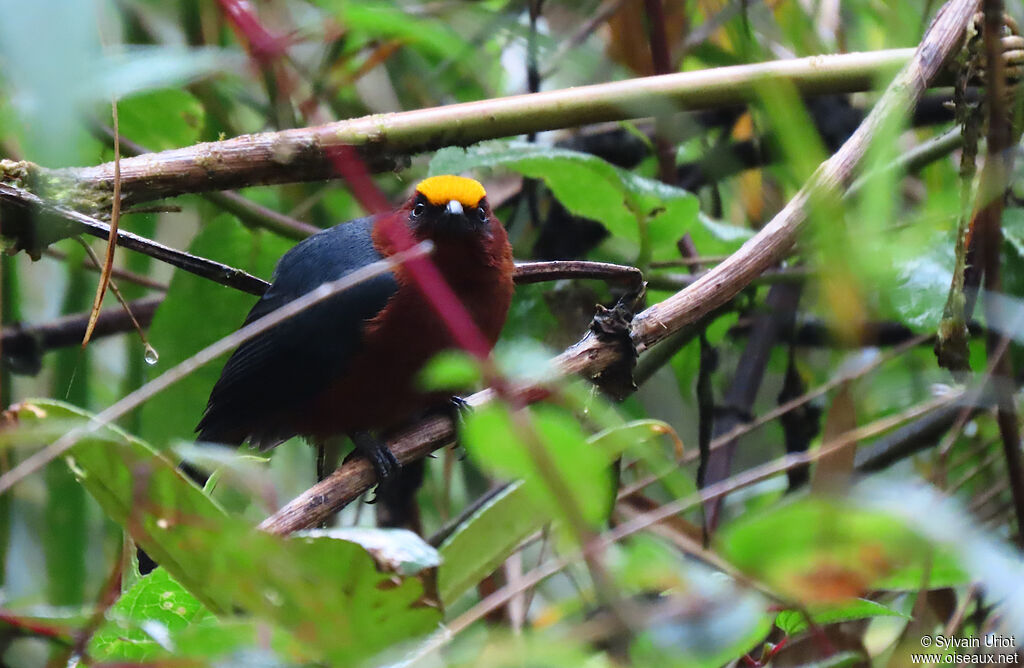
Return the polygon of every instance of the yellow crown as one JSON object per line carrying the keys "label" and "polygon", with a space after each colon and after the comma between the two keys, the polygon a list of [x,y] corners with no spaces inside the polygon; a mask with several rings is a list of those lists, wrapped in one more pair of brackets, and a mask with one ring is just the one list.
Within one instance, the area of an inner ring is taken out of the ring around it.
{"label": "yellow crown", "polygon": [[473,179],[451,175],[440,175],[425,179],[417,185],[416,191],[424,196],[432,205],[444,205],[451,201],[457,201],[466,207],[477,207],[486,194],[484,187],[477,181]]}

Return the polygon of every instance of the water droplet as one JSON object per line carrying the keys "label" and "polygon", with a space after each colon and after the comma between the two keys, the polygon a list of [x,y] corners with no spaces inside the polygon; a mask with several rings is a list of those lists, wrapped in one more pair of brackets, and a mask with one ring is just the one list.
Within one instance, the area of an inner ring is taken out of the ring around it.
{"label": "water droplet", "polygon": [[146,363],[152,366],[156,364],[159,360],[159,355],[157,351],[150,344],[146,343],[145,348],[144,355],[144,359]]}

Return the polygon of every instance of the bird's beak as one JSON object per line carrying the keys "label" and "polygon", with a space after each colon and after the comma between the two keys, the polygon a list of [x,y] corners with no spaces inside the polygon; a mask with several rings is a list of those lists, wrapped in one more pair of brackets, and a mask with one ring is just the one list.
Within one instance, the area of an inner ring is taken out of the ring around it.
{"label": "bird's beak", "polygon": [[448,215],[453,216],[461,216],[464,212],[462,204],[457,200],[452,200],[448,202],[445,210]]}

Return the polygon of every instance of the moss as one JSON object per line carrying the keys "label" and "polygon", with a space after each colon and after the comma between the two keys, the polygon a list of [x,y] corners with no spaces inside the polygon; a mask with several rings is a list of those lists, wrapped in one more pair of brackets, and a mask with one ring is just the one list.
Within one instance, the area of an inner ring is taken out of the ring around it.
{"label": "moss", "polygon": [[26,161],[17,161],[6,159],[0,159],[0,182],[6,183],[17,187],[26,188],[32,177],[33,172],[38,171],[38,167],[31,163]]}

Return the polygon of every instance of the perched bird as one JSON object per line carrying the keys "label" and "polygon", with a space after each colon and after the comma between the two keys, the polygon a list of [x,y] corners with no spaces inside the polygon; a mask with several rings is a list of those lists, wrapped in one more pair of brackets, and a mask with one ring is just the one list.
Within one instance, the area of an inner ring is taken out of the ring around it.
{"label": "perched bird", "polygon": [[[229,444],[248,443],[265,451],[298,434],[320,443],[332,436],[349,435],[358,450],[373,463],[380,482],[377,499],[384,505],[409,504],[422,476],[422,463],[401,470],[380,435],[449,399],[418,389],[417,373],[434,354],[456,346],[432,305],[428,303],[405,267],[401,266],[346,290],[243,343],[228,359],[196,430],[201,441]],[[397,211],[346,222],[313,235],[287,252],[277,264],[270,287],[248,314],[245,325],[321,286],[396,252],[384,231],[388,225],[405,225],[414,239],[434,242],[432,260],[492,347],[506,320],[513,290],[513,260],[506,232],[489,208],[484,187],[475,180],[446,174],[419,182],[412,197]],[[408,509],[392,508],[387,525],[403,524]]]}

